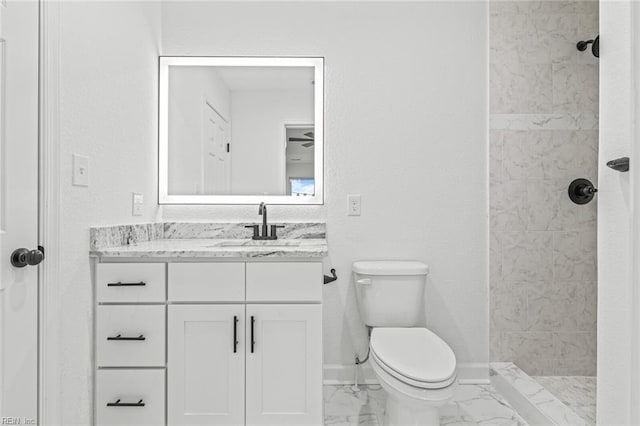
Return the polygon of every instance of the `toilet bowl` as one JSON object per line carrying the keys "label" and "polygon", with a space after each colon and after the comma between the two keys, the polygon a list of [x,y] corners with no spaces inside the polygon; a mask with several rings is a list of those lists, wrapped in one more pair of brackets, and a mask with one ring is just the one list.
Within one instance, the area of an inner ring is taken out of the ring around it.
{"label": "toilet bowl", "polygon": [[446,343],[427,328],[373,328],[370,346],[370,362],[375,374],[387,395],[385,426],[424,426],[439,425],[439,408],[452,399],[456,376],[456,362],[454,353]]}
{"label": "toilet bowl", "polygon": [[409,261],[359,261],[352,264],[360,314],[365,324],[372,328],[370,338],[370,362],[376,376],[387,395],[385,426],[439,426],[439,408],[444,405],[452,398],[456,377],[456,361],[455,354],[445,341],[427,328],[418,326],[423,308],[423,299],[428,267],[423,262]]}

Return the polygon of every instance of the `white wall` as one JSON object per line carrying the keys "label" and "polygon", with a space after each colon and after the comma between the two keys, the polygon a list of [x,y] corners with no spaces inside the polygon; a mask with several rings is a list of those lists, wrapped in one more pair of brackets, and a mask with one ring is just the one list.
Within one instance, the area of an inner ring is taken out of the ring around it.
{"label": "white wall", "polygon": [[[357,313],[350,269],[352,261],[359,259],[406,258],[423,260],[432,267],[427,290],[427,324],[452,345],[459,362],[488,361],[488,144],[487,140],[488,92],[488,13],[483,2],[334,3],[320,2],[224,2],[181,2],[163,4],[163,55],[246,55],[325,56],[325,204],[321,206],[271,206],[269,215],[272,220],[326,220],[328,224],[329,255],[324,266],[336,268],[340,280],[324,289],[324,361],[328,364],[352,364],[355,348],[363,355],[366,350],[366,335]],[[256,206],[164,206],[164,220],[258,220]],[[362,194],[362,217],[347,217],[347,194]]]}
{"label": "white wall", "polygon": [[226,120],[230,120],[231,110],[231,92],[215,70],[210,67],[172,67],[169,72],[169,127],[168,132],[169,147],[169,194],[192,194],[203,193],[203,137],[206,102],[210,103]]}
{"label": "white wall", "polygon": [[286,137],[284,124],[314,123],[313,90],[235,90],[231,92],[232,140],[232,195],[282,195],[286,193],[285,179],[286,172],[285,143]]}
{"label": "white wall", "polygon": [[[160,33],[160,4],[151,2],[92,2],[60,2],[60,71],[61,197],[61,276],[59,289],[60,337],[58,374],[60,378],[60,425],[90,425],[92,412],[91,390],[92,364],[91,353],[92,311],[92,290],[89,261],[89,227],[95,225],[154,221],[157,211],[156,167],[157,159],[157,82]],[[71,186],[71,153],[79,153],[90,157],[90,187]],[[131,217],[131,191],[144,193],[146,203],[142,217]]]}
{"label": "white wall", "polygon": [[632,316],[634,287],[631,278],[630,240],[632,212],[629,180],[632,173],[618,173],[606,167],[606,161],[623,156],[631,156],[632,136],[633,69],[631,60],[633,28],[631,18],[631,1],[603,1],[600,5],[600,121],[598,218],[598,370],[597,422],[603,425],[632,425],[630,415],[632,407],[637,406],[638,401],[629,399],[632,384],[630,373],[634,367],[631,356],[633,335]]}

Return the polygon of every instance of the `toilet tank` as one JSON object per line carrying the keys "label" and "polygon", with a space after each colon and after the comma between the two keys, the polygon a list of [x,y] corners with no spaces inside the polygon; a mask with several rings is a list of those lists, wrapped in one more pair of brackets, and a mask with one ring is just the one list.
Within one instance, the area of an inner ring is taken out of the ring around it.
{"label": "toilet tank", "polygon": [[423,298],[428,268],[426,264],[416,261],[355,261],[352,267],[359,309],[361,318],[366,325],[373,327],[410,327],[419,325],[423,306]]}

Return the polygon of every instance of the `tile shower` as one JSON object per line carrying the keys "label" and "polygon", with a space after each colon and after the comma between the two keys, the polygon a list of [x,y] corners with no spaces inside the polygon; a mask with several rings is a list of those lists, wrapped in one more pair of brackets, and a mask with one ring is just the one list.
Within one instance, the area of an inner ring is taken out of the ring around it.
{"label": "tile shower", "polygon": [[492,361],[512,361],[530,375],[594,376],[596,368],[596,221],[597,198],[587,205],[574,205],[567,196],[567,186],[574,178],[588,178],[597,187],[598,127],[598,61],[589,50],[580,53],[575,47],[577,41],[594,38],[598,33],[598,3],[593,1],[513,2],[492,1],[490,21],[490,307],[491,335],[490,356]]}

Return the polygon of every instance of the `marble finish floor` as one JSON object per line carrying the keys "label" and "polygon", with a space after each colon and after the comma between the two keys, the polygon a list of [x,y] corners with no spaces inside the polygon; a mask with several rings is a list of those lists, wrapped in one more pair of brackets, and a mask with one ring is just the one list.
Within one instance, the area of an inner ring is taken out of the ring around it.
{"label": "marble finish floor", "polygon": [[[474,425],[493,426],[528,426],[524,420],[504,399],[491,385],[458,385],[454,392],[454,399],[441,409],[441,426],[470,426]],[[360,391],[353,391],[350,385],[324,385],[325,426],[382,426],[385,406],[385,393],[379,385],[360,385]]]}
{"label": "marble finish floor", "polygon": [[596,378],[591,376],[536,376],[534,379],[586,421],[590,425],[596,425]]}

